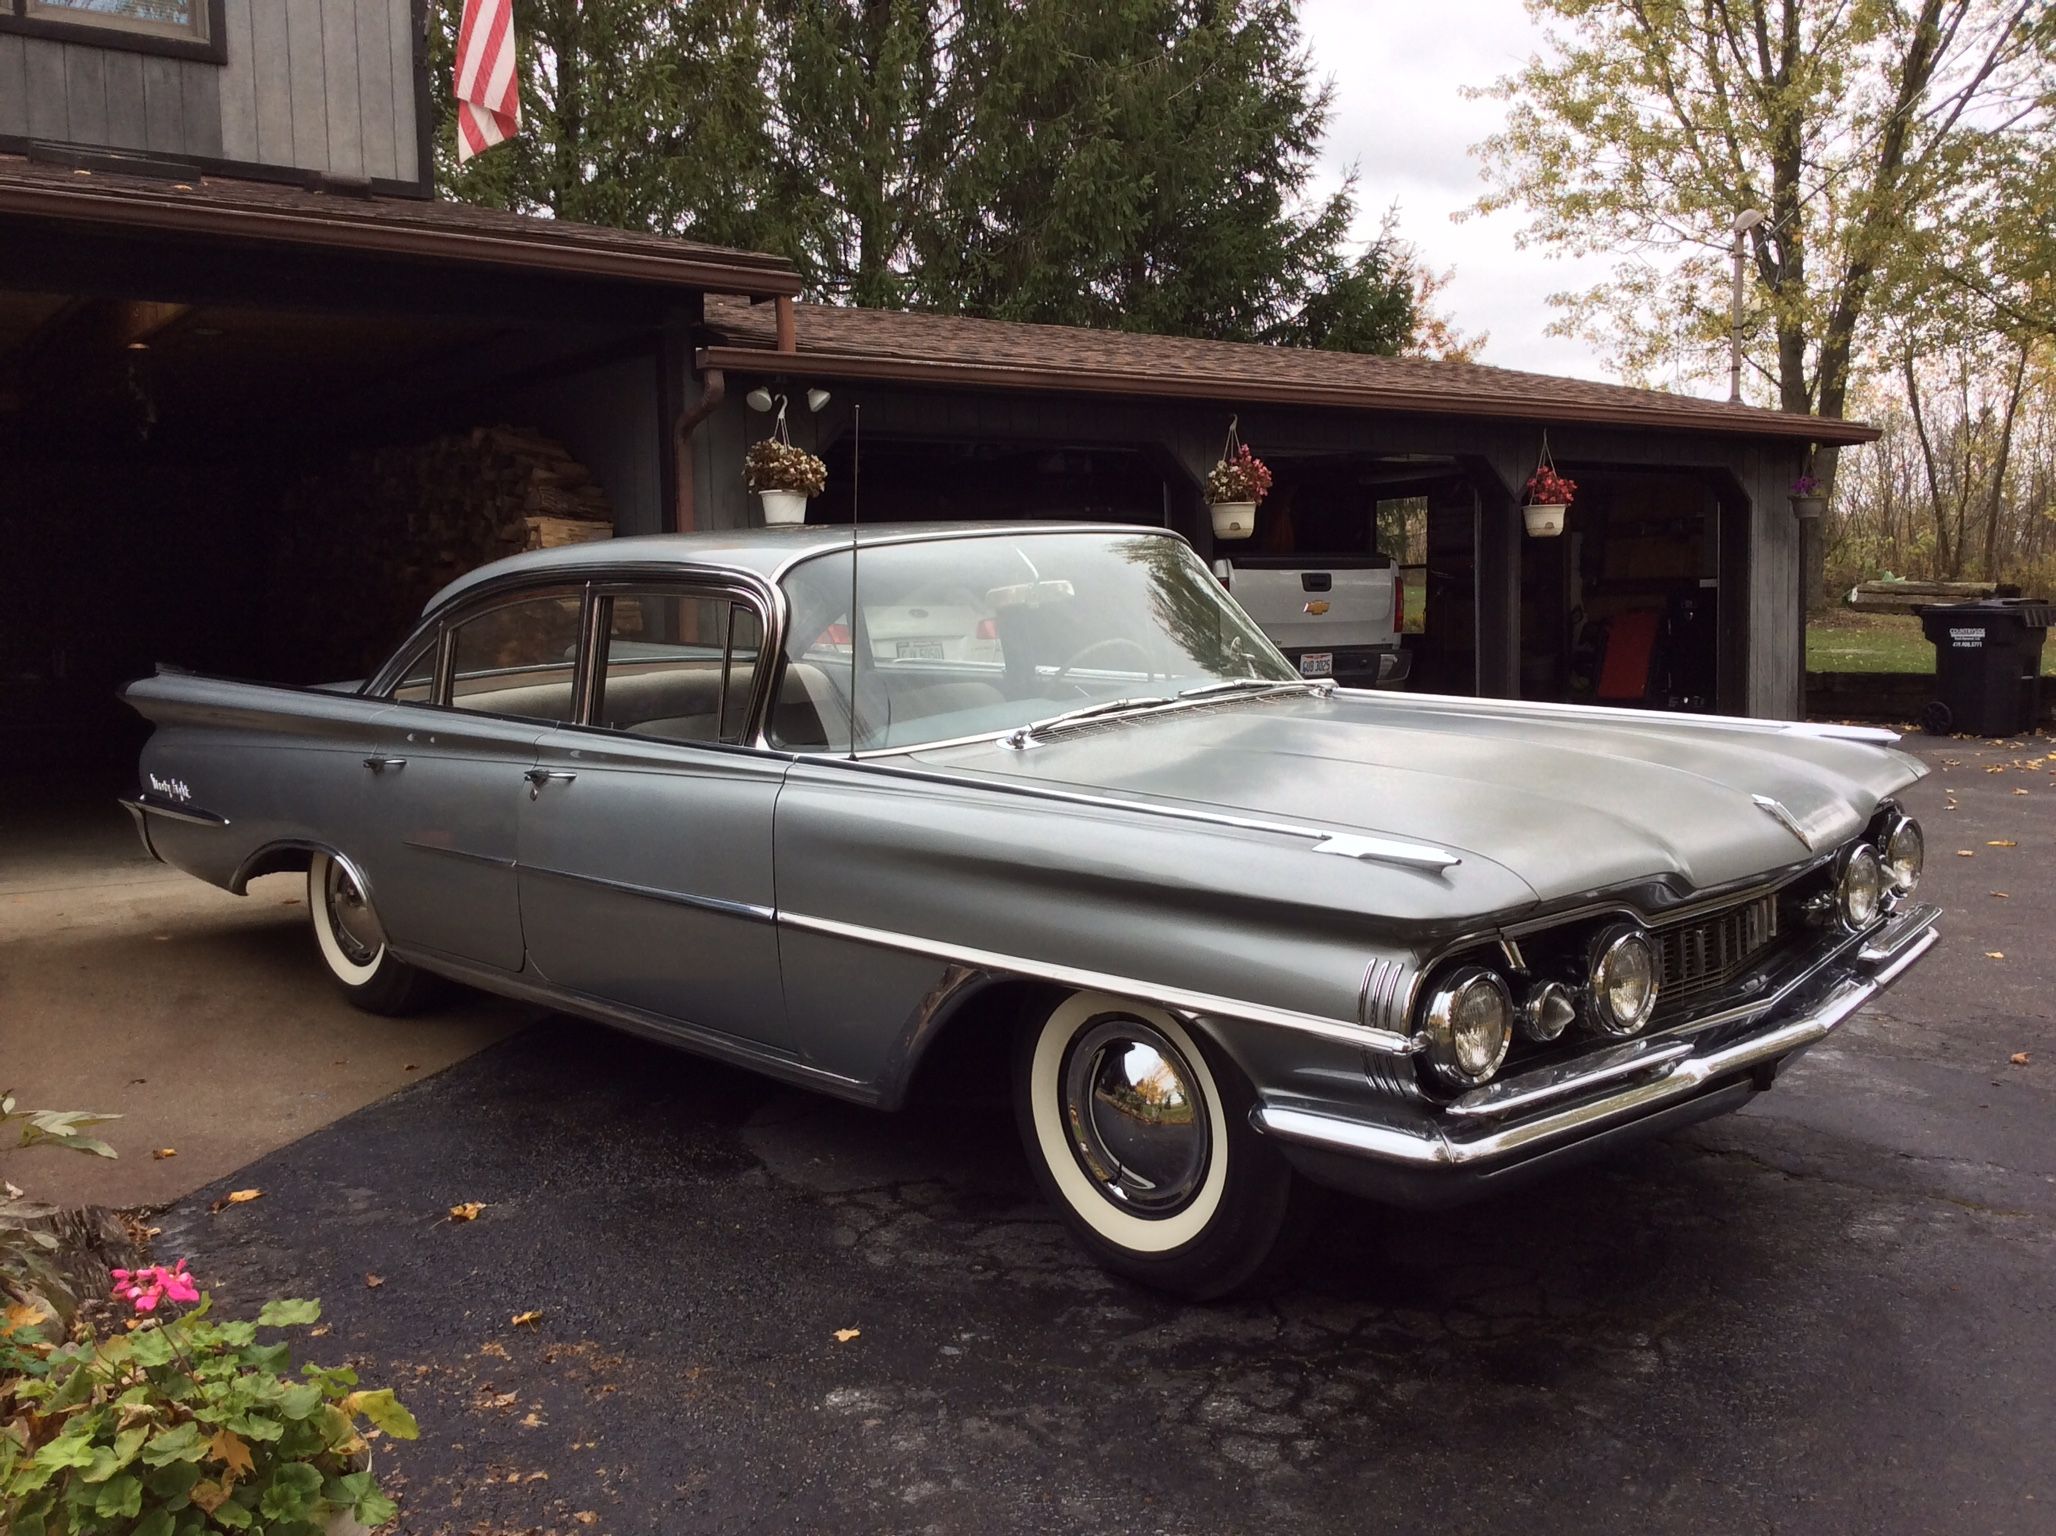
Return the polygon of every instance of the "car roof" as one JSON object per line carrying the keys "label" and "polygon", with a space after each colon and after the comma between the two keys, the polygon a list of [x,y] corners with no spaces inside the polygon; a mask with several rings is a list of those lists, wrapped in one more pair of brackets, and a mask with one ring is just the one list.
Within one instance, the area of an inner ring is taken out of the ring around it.
{"label": "car roof", "polygon": [[[669,573],[693,569],[750,575],[772,583],[799,561],[849,548],[850,525],[803,525],[699,533],[632,536],[526,552],[491,562],[450,582],[429,600],[423,611],[429,614],[483,587],[517,579],[541,581],[554,577],[577,580],[595,571]],[[864,525],[860,530],[862,547],[963,538],[1080,533],[1179,535],[1161,527],[1086,521],[969,521]]]}

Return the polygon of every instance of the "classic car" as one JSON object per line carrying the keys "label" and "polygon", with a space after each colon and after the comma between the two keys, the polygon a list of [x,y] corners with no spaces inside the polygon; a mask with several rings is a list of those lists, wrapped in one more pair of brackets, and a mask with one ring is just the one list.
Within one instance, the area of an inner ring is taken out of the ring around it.
{"label": "classic car", "polygon": [[[376,1013],[419,1008],[443,980],[534,1001],[882,1109],[901,1106],[947,1054],[1006,1085],[1035,1179],[1086,1251],[1119,1274],[1195,1298],[1222,1295],[1260,1277],[1290,1228],[1298,1180],[1418,1205],[1476,1196],[1746,1103],[1935,943],[1937,909],[1916,902],[1923,836],[1892,798],[1925,770],[1866,729],[1348,690],[1302,679],[1177,535],[1142,527],[1019,523],[786,529],[632,538],[514,556],[452,582],[372,678],[294,689],[162,671],[125,691],[153,725],[130,806],[153,855],[238,894],[261,874],[305,870],[316,952],[347,996]],[[901,629],[936,591],[980,646],[872,644],[877,615]]]}

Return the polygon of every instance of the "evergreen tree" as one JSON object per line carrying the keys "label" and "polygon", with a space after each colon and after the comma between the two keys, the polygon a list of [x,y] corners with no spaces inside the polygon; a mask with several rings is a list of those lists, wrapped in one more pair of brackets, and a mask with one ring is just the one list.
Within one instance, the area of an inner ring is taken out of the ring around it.
{"label": "evergreen tree", "polygon": [[[1324,198],[1309,195],[1330,103],[1301,42],[1294,0],[516,0],[527,118],[520,140],[459,170],[446,120],[438,176],[450,196],[775,251],[794,261],[816,299],[1394,354],[1416,333],[1418,260],[1388,228],[1365,250],[1350,242],[1354,181]],[[438,0],[438,77],[447,79],[460,0]]]}

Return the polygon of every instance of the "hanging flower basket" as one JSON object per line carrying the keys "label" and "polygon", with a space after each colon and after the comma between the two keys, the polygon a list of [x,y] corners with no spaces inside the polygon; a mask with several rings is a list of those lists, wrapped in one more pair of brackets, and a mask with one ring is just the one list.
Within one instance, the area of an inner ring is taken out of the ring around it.
{"label": "hanging flower basket", "polygon": [[786,398],[780,395],[773,435],[751,446],[744,457],[745,488],[760,495],[766,526],[786,526],[804,523],[808,500],[826,488],[826,465],[818,456],[791,444],[786,416]]}
{"label": "hanging flower basket", "polygon": [[1792,484],[1789,500],[1795,517],[1803,521],[1817,520],[1823,516],[1827,505],[1826,487],[1823,482],[1809,474],[1801,474]]}
{"label": "hanging flower basket", "polygon": [[1576,492],[1575,483],[1557,473],[1550,457],[1545,433],[1541,461],[1525,485],[1526,501],[1523,510],[1526,533],[1533,537],[1557,537],[1563,533],[1568,510]]}
{"label": "hanging flower basket", "polygon": [[1204,494],[1210,510],[1215,538],[1223,540],[1241,540],[1254,535],[1256,506],[1268,495],[1272,484],[1271,472],[1239,439],[1235,417],[1231,419],[1222,457],[1207,477]]}

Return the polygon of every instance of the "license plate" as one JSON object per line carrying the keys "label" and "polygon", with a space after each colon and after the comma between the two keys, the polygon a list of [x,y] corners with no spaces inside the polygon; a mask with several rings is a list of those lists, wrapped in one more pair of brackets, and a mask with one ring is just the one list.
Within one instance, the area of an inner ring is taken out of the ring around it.
{"label": "license plate", "polygon": [[1333,653],[1327,652],[1305,653],[1301,656],[1299,665],[1302,676],[1311,678],[1316,677],[1331,677],[1333,673]]}
{"label": "license plate", "polygon": [[940,641],[902,641],[897,642],[896,655],[899,660],[945,660],[944,644]]}

